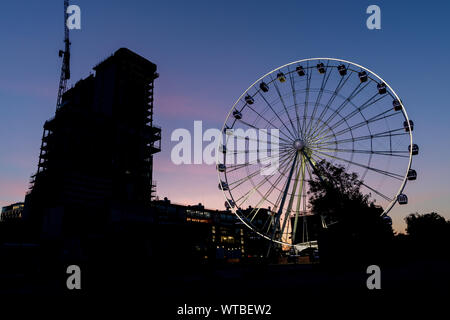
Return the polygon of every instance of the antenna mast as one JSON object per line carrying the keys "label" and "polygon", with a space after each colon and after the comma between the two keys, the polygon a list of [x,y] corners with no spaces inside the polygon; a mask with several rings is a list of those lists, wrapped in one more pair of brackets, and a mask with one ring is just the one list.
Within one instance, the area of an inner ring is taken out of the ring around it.
{"label": "antenna mast", "polygon": [[64,0],[64,36],[65,50],[59,50],[59,57],[63,57],[62,63],[60,79],[57,102],[56,107],[57,111],[61,106],[63,93],[66,91],[67,80],[70,79],[70,50],[69,31],[67,25],[68,15],[67,11],[69,4],[69,0]]}

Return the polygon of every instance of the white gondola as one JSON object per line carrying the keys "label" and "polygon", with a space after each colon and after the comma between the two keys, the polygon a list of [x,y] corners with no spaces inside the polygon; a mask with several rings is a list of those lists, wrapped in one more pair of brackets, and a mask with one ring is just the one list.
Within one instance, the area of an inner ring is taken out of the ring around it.
{"label": "white gondola", "polygon": [[362,71],[358,73],[359,78],[361,83],[364,82],[366,82],[368,78],[368,76],[366,72],[364,71]]}
{"label": "white gondola", "polygon": [[269,91],[269,87],[268,86],[265,82],[261,82],[260,84],[260,88],[263,92],[267,92]]}
{"label": "white gondola", "polygon": [[225,164],[218,164],[217,166],[217,170],[220,172],[224,172],[226,171],[226,167]]}
{"label": "white gondola", "polygon": [[218,186],[219,188],[220,189],[225,191],[229,190],[228,184],[226,182],[222,181],[221,181]]}
{"label": "white gondola", "polygon": [[408,197],[404,194],[399,194],[397,197],[398,202],[400,205],[404,205],[408,203]]}
{"label": "white gondola", "polygon": [[399,100],[395,99],[394,101],[393,99],[393,103],[394,111],[398,111],[402,110],[402,106]]}
{"label": "white gondola", "polygon": [[223,132],[224,133],[229,136],[232,136],[233,134],[233,129],[227,126],[225,126]]}
{"label": "white gondola", "polygon": [[254,103],[254,101],[253,97],[249,96],[251,95],[246,95],[245,99],[246,103],[250,105]]}
{"label": "white gondola", "polygon": [[296,69],[297,74],[300,76],[304,76],[305,74],[305,72],[302,66],[297,66]]}
{"label": "white gondola", "polygon": [[411,151],[411,146],[408,146],[408,151],[412,153],[412,156],[413,155],[418,155],[419,151],[419,148],[417,144],[413,144],[412,147],[412,152]]}
{"label": "white gondola", "polygon": [[233,111],[233,117],[234,115],[235,119],[242,119],[242,113],[240,111],[236,110]]}
{"label": "white gondola", "polygon": [[412,120],[409,120],[409,124],[408,126],[408,121],[404,121],[403,125],[406,132],[408,132],[413,131],[414,127],[414,124]]}
{"label": "white gondola", "polygon": [[284,83],[286,80],[286,78],[283,72],[279,72],[277,75],[277,79],[282,83]]}
{"label": "white gondola", "polygon": [[325,72],[325,68],[323,63],[319,63],[318,65],[317,63],[317,68],[319,72],[319,73],[324,74]]}
{"label": "white gondola", "polygon": [[345,66],[345,65],[342,64],[337,67],[337,68],[340,75],[343,76],[347,74],[347,70]]}
{"label": "white gondola", "polygon": [[382,82],[380,83],[379,84],[378,82],[377,87],[379,94],[385,94],[387,91],[386,84]]}
{"label": "white gondola", "polygon": [[408,180],[416,180],[417,178],[417,172],[415,170],[411,169],[409,169],[407,177]]}

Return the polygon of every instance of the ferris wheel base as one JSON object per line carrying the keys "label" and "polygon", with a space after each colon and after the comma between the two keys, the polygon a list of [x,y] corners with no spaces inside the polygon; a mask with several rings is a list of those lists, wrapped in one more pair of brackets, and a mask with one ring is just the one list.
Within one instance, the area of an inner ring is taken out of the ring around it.
{"label": "ferris wheel base", "polygon": [[295,244],[294,247],[297,252],[300,252],[305,249],[310,248],[318,248],[318,243],[315,239],[315,241],[311,241]]}

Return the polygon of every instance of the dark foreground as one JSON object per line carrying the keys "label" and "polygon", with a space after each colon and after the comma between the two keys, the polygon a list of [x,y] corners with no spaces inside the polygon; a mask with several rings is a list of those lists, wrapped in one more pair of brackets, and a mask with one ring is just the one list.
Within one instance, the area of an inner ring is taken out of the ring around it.
{"label": "dark foreground", "polygon": [[[442,306],[440,301],[450,298],[450,261],[426,259],[381,266],[381,290],[369,290],[366,285],[366,281],[369,276],[366,272],[367,266],[346,266],[342,263],[336,266],[306,265],[273,265],[261,262],[251,265],[244,264],[188,267],[181,262],[177,265],[161,267],[153,267],[122,264],[120,268],[104,265],[82,266],[82,290],[67,290],[66,285],[67,273],[56,270],[41,270],[35,274],[3,273],[0,278],[1,296],[36,300],[53,301],[57,298],[69,303],[76,301],[78,306],[88,303],[99,306],[102,301],[108,301],[108,308],[122,308],[131,303],[134,311],[144,308],[153,314],[158,313],[157,319],[201,319],[205,316],[177,315],[178,309],[190,306],[209,306],[219,309],[223,304],[254,305],[271,305],[271,315],[258,316],[258,318],[275,318],[307,312],[321,314],[325,312],[337,312],[336,307],[341,311],[350,312],[362,307],[371,312],[381,312],[385,309],[393,307],[410,310],[416,308],[432,311]],[[247,315],[221,316],[230,319],[246,319],[251,316]],[[218,317],[211,314],[209,318]],[[121,302],[116,304],[111,301]]]}

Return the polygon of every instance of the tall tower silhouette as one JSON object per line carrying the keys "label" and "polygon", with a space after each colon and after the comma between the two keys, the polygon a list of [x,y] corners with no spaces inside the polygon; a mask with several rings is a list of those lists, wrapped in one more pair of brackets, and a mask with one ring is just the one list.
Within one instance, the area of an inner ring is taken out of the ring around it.
{"label": "tall tower silhouette", "polygon": [[25,211],[27,218],[43,226],[44,233],[69,233],[101,227],[111,216],[114,212],[124,216],[127,211],[142,211],[149,205],[154,192],[154,185],[152,181],[153,155],[160,151],[161,129],[153,124],[154,80],[158,77],[156,65],[126,48],[121,48],[111,56],[94,67],[95,74],[79,81],[70,89],[64,93],[61,104],[54,117],[45,122],[37,173],[32,178],[32,185],[26,197]]}

